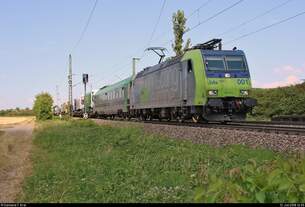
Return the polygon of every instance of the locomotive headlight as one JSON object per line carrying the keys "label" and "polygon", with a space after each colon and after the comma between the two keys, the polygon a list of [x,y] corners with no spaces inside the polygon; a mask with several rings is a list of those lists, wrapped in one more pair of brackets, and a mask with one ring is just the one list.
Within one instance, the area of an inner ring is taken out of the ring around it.
{"label": "locomotive headlight", "polygon": [[218,91],[216,90],[209,90],[208,93],[209,96],[217,96],[218,95]]}
{"label": "locomotive headlight", "polygon": [[249,91],[247,90],[241,90],[240,93],[242,96],[248,96],[249,95]]}

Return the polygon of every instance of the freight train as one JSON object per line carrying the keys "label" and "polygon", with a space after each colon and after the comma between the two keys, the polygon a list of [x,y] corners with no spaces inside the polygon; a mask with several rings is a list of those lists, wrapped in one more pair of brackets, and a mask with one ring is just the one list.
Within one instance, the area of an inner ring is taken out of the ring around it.
{"label": "freight train", "polygon": [[93,113],[92,112],[93,108],[92,107],[92,96],[95,92],[96,91],[91,91],[93,92],[88,93],[84,96],[79,97],[81,98],[75,99],[73,100],[72,109],[72,113],[74,117],[86,117],[90,115],[92,118]]}
{"label": "freight train", "polygon": [[240,50],[222,50],[221,39],[214,39],[206,43],[197,45],[189,49],[181,56],[175,57],[151,67],[147,67],[138,73],[130,77],[112,85],[105,86],[93,93],[90,100],[91,115],[100,118],[115,117],[128,118],[126,119],[137,118],[143,120],[150,120],[154,119],[165,120],[177,120],[181,122],[185,120],[193,120],[194,122],[205,121],[215,121],[224,122],[240,120],[245,120],[246,116],[256,104],[256,100],[251,97],[251,79],[246,57],[244,52]]}

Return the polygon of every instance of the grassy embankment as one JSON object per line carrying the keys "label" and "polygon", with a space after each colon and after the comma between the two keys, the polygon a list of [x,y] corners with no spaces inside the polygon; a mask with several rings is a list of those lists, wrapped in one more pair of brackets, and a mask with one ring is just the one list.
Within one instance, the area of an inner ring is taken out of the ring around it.
{"label": "grassy embankment", "polygon": [[252,149],[242,146],[232,146],[218,149],[204,145],[193,144],[187,141],[181,141],[144,134],[142,130],[137,128],[114,128],[107,126],[99,126],[90,121],[52,121],[41,123],[35,134],[34,143],[35,147],[32,155],[33,165],[33,174],[26,179],[20,201],[33,202],[192,202],[197,201],[212,202],[216,201],[221,202],[266,202],[305,201],[305,161],[298,158],[289,161],[281,155],[262,149]]}
{"label": "grassy embankment", "polygon": [[255,107],[253,111],[255,116],[250,116],[249,119],[256,120],[270,120],[271,116],[286,115],[305,115],[305,83],[300,84],[293,86],[285,87],[270,89],[253,89],[250,96],[258,100],[258,106]]}

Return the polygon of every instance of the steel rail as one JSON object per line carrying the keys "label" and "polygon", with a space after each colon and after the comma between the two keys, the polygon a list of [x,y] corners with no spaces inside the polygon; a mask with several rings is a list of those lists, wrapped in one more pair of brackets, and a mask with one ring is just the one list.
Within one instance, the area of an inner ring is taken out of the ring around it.
{"label": "steel rail", "polygon": [[[173,126],[180,126],[198,128],[224,129],[229,130],[245,131],[258,132],[270,133],[274,134],[293,135],[301,135],[305,136],[305,127],[288,125],[277,125],[273,122],[257,122],[253,121],[229,122],[225,124],[218,123],[216,122],[204,123],[182,122],[182,123],[175,121],[159,121],[155,120],[149,121],[142,121],[137,119],[133,119],[128,121],[128,122],[140,123],[151,124],[168,125]],[[107,119],[105,120],[116,121],[127,121],[126,119]],[[93,119],[96,120],[100,120],[98,119]]]}

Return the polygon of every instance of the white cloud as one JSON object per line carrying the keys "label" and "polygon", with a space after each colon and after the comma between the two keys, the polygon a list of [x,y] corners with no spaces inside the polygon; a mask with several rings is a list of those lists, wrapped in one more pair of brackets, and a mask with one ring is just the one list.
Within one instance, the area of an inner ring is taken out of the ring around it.
{"label": "white cloud", "polygon": [[255,80],[253,80],[253,86],[257,88],[272,88],[283,87],[297,84],[302,82],[301,78],[305,78],[305,64],[301,67],[295,67],[291,65],[287,65],[277,68],[276,67],[273,71],[274,76],[282,78],[282,80],[265,83],[260,82]]}

